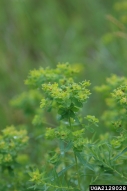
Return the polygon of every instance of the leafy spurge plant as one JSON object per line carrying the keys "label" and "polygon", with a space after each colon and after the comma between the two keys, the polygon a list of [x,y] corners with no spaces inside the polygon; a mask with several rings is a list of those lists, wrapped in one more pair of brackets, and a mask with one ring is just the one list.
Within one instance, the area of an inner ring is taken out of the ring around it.
{"label": "leafy spurge plant", "polygon": [[[24,128],[20,128],[18,131],[14,126],[9,126],[2,131],[0,137],[0,191],[9,190],[11,191],[17,188],[19,188],[19,190],[22,190],[21,182],[19,185],[19,181],[21,181],[22,182],[24,178],[22,178],[24,172],[20,171],[19,173],[19,170],[21,167],[18,161],[19,153],[27,144],[28,142],[28,138],[26,130]],[[26,184],[24,183],[22,183],[22,185],[24,185]],[[22,187],[26,188],[24,186]]]}
{"label": "leafy spurge plant", "polygon": [[[46,69],[45,71],[41,69],[40,73],[36,79],[36,83],[34,80],[34,87],[38,87],[41,91],[41,85],[42,87],[42,93],[43,97],[40,105],[41,109],[47,109],[47,111],[51,111],[52,109],[56,109],[57,113],[55,114],[59,117],[56,118],[61,121],[59,126],[55,128],[50,127],[46,129],[45,137],[48,139],[56,139],[60,145],[60,152],[58,153],[54,152],[54,153],[48,161],[54,165],[52,171],[57,173],[59,167],[59,174],[63,175],[62,170],[64,173],[70,164],[67,152],[71,150],[71,154],[73,157],[74,162],[70,166],[76,166],[77,180],[78,180],[75,186],[80,190],[81,189],[80,180],[78,169],[78,165],[76,152],[82,152],[84,146],[87,141],[84,137],[84,127],[79,128],[80,124],[79,118],[78,118],[77,114],[82,107],[84,102],[89,98],[90,92],[87,88],[90,84],[89,81],[84,81],[80,83],[76,83],[72,77],[77,70],[72,69],[69,64],[59,64],[55,70]],[[66,186],[66,189],[70,189],[69,187],[67,188],[67,183],[73,181],[68,179],[67,172],[66,174],[66,180],[67,181],[63,180],[65,183],[58,188],[63,190]],[[32,75],[37,74],[36,71],[35,73],[31,73],[26,83],[32,85],[31,81]],[[42,186],[47,186],[48,188],[49,183],[45,181]],[[52,74],[52,70],[53,72],[53,77],[49,77],[48,73]],[[66,163],[63,160],[67,154]],[[91,117],[92,121],[95,121],[96,119]],[[75,174],[73,168],[72,170],[72,174]],[[42,82],[40,87],[39,84],[40,80]],[[62,166],[58,164],[63,162]],[[51,183],[52,188],[54,183]],[[54,185],[54,188],[57,187],[57,185]],[[66,146],[69,149],[65,149]],[[71,189],[74,187],[71,185]],[[64,167],[64,172],[63,169],[63,165]],[[90,119],[90,115],[88,118]],[[63,177],[62,179],[64,179],[64,175]],[[76,181],[74,177],[74,181]],[[66,165],[67,162],[67,167]],[[35,185],[36,187],[36,182]]]}
{"label": "leafy spurge plant", "polygon": [[27,133],[26,130],[21,130],[17,131],[14,126],[9,126],[11,127],[8,127],[2,131],[2,135],[0,137],[0,163],[2,166],[6,166],[11,168],[12,164],[16,162],[15,161],[17,156],[18,151],[21,150],[22,147],[26,144],[28,140],[28,136],[25,134]]}
{"label": "leafy spurge plant", "polygon": [[[77,82],[76,77],[78,69],[66,63],[67,64],[60,64],[54,69],[49,68],[31,71],[25,83],[32,89],[13,100],[11,104],[19,108],[23,108],[25,114],[29,113],[30,118],[34,127],[28,123],[28,128],[30,139],[30,143],[34,149],[28,151],[32,160],[28,160],[33,167],[28,169],[27,164],[23,167],[25,171],[26,167],[27,176],[21,173],[20,180],[24,181],[23,185],[19,186],[19,182],[13,185],[11,191],[15,188],[21,191],[27,188],[31,190],[68,191],[66,190],[82,191],[87,190],[90,184],[117,184],[126,184],[127,182],[126,166],[125,165],[127,161],[127,138],[126,123],[127,78],[122,77],[118,77],[115,75],[107,79],[107,84],[100,87],[96,87],[97,91],[103,92],[105,98],[110,95],[107,102],[110,107],[108,111],[110,115],[105,116],[106,125],[113,126],[114,130],[113,133],[108,133],[101,135],[92,135],[87,132],[95,132],[95,127],[98,126],[99,120],[94,116],[88,114],[84,117],[81,112],[84,104],[88,99],[90,95],[89,87],[90,83],[89,81]],[[12,164],[16,161],[17,153],[27,141],[26,131],[22,130],[17,132],[13,126],[4,130],[3,134],[0,138],[0,150],[2,154],[0,157],[0,162],[2,169],[9,166],[14,167]],[[41,158],[35,160],[34,155]],[[17,168],[12,170],[17,174]],[[35,166],[32,165],[36,162]]]}

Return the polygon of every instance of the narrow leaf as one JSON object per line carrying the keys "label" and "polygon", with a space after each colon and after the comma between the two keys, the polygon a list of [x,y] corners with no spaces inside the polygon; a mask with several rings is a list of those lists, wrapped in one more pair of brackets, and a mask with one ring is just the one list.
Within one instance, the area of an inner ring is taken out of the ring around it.
{"label": "narrow leaf", "polygon": [[75,163],[72,163],[72,164],[68,166],[58,173],[58,176],[61,176],[63,174],[69,169],[75,165]]}
{"label": "narrow leaf", "polygon": [[80,153],[76,152],[76,154],[78,158],[81,163],[82,164],[89,169],[93,171],[94,171],[94,170],[93,166],[88,163],[81,155]]}
{"label": "narrow leaf", "polygon": [[112,161],[113,161],[120,157],[123,153],[127,152],[127,146],[125,149],[113,158]]}

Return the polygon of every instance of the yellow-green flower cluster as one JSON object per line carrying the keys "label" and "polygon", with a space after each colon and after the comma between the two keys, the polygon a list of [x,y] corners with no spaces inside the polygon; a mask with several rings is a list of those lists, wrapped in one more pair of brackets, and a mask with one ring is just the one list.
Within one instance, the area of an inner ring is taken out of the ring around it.
{"label": "yellow-green flower cluster", "polygon": [[75,139],[73,142],[73,149],[78,152],[82,152],[83,149],[85,145],[88,141],[87,139],[83,138],[77,138],[79,139]]}
{"label": "yellow-green flower cluster", "polygon": [[108,85],[112,87],[112,88],[116,88],[119,84],[127,82],[127,79],[124,77],[120,77],[114,74],[112,76],[106,79]]}
{"label": "yellow-green flower cluster", "polygon": [[93,124],[97,126],[99,121],[95,116],[88,115],[84,118],[88,120],[88,122]]}
{"label": "yellow-green flower cluster", "polygon": [[97,92],[101,92],[107,94],[112,91],[116,88],[121,84],[126,84],[127,83],[127,79],[124,77],[120,77],[114,74],[112,75],[110,75],[112,76],[106,79],[106,84],[104,84],[100,86],[96,86],[95,89]]}
{"label": "yellow-green flower cluster", "polygon": [[60,127],[55,129],[55,137],[57,137],[57,138],[62,140],[69,139],[69,138],[71,131],[65,127],[64,126],[60,126]]}
{"label": "yellow-green flower cluster", "polygon": [[[60,88],[59,89],[58,83],[51,84],[49,83],[50,84],[45,84],[42,86],[43,90],[47,95],[48,97],[49,95],[50,99],[54,99],[53,98],[61,100],[66,99],[70,98],[69,97],[69,91],[65,91],[62,87]],[[43,101],[44,103],[44,100]]]}
{"label": "yellow-green flower cluster", "polygon": [[86,140],[83,135],[84,135],[84,129],[80,129],[82,130],[77,130],[73,132],[72,133],[73,147],[74,150],[78,152],[81,152],[82,151],[84,147],[87,142],[87,138]]}
{"label": "yellow-green flower cluster", "polygon": [[112,147],[117,148],[121,148],[119,147],[124,148],[125,148],[127,143],[127,136],[125,132],[124,135],[122,134],[119,136],[115,137],[110,141],[112,146]]}
{"label": "yellow-green flower cluster", "polygon": [[[124,77],[120,77],[116,75],[113,75],[109,78],[107,78],[106,83],[105,85],[96,88],[97,91],[102,92],[105,98],[106,105],[108,106],[108,110],[104,111],[103,116],[102,114],[102,119],[107,127],[113,128],[114,130],[117,129],[118,125],[114,122],[119,120],[122,118],[124,119],[125,114],[126,115],[127,97],[127,78]],[[122,127],[126,126],[125,125],[125,119],[123,124],[122,122]],[[112,125],[113,124],[115,125]]]}
{"label": "yellow-green flower cluster", "polygon": [[79,130],[72,132],[72,134],[74,137],[75,138],[80,138],[84,132],[84,129],[80,129],[82,130]]}
{"label": "yellow-green flower cluster", "polygon": [[121,142],[118,140],[114,139],[111,141],[111,145],[115,148],[119,148],[121,146]]}
{"label": "yellow-green flower cluster", "polygon": [[55,128],[47,128],[46,130],[45,137],[48,139],[52,139],[56,138],[60,140],[72,141],[73,149],[77,151],[81,152],[86,142],[86,139],[84,139],[84,129],[76,130],[77,131],[72,131],[72,130],[69,126],[67,129],[67,127],[63,125],[59,127],[54,129]]}
{"label": "yellow-green flower cluster", "polygon": [[65,140],[69,139],[71,133],[71,129],[70,131],[67,127],[63,126],[60,126],[60,127],[53,129],[55,128],[47,128],[46,130],[45,137],[48,139],[52,139],[57,138],[63,140],[67,139]]}
{"label": "yellow-green flower cluster", "polygon": [[46,128],[45,138],[46,137],[48,139],[54,139],[55,137],[55,129],[53,128]]}
{"label": "yellow-green flower cluster", "polygon": [[114,90],[112,94],[113,98],[117,101],[118,101],[118,103],[124,107],[126,107],[127,105],[127,85],[121,85],[121,86]]}
{"label": "yellow-green flower cluster", "polygon": [[66,77],[70,77],[74,75],[74,74],[78,74],[82,69],[82,64],[75,64],[71,65],[68,63],[58,63],[56,70],[57,75],[58,74],[62,74],[62,72],[65,76]]}
{"label": "yellow-green flower cluster", "polygon": [[45,68],[40,68],[39,70],[35,70],[37,69],[30,71],[30,73],[27,80],[26,79],[25,84],[29,85],[36,88],[39,87],[37,88],[41,87],[42,84],[48,82],[57,80],[58,76],[53,69],[48,68],[44,69]]}
{"label": "yellow-green flower cluster", "polygon": [[58,84],[60,80],[63,79],[66,81],[69,78],[73,76],[78,73],[79,73],[80,69],[81,69],[81,65],[69,65],[69,63],[59,63],[55,69],[45,68],[47,69],[41,68],[38,70],[32,70],[29,75],[27,81],[26,79],[25,84],[30,85],[32,86],[41,88],[41,85],[45,83],[54,82],[58,82]]}
{"label": "yellow-green flower cluster", "polygon": [[[38,93],[38,97],[41,101],[40,107],[43,108],[47,108],[47,111],[51,111],[52,108],[57,108],[60,116],[65,119],[66,118],[72,117],[74,118],[76,112],[82,107],[84,102],[86,101],[90,94],[90,91],[86,88],[90,85],[90,81],[84,81],[81,83],[75,83],[74,80],[74,75],[78,73],[82,68],[83,67],[79,64],[69,65],[69,63],[59,63],[55,69],[45,68],[47,69],[41,68],[39,70],[35,70],[31,71],[25,83],[33,86],[39,90]],[[34,109],[38,103],[35,97],[33,95],[32,97],[34,91],[32,90],[33,92],[28,93],[24,93],[16,99],[12,101],[13,105],[24,109],[26,113],[32,112],[37,113]],[[43,94],[41,95],[41,100],[40,98],[40,94]],[[33,121],[36,123],[36,120]],[[37,92],[36,89],[35,92]]]}
{"label": "yellow-green flower cluster", "polygon": [[17,131],[14,126],[9,126],[11,127],[8,127],[2,131],[2,135],[0,137],[0,163],[1,165],[5,165],[13,162],[14,161],[15,161],[18,151],[21,150],[22,147],[25,146],[28,141],[28,138],[26,130],[21,130]]}
{"label": "yellow-green flower cluster", "polygon": [[112,123],[114,125],[115,129],[120,129],[122,126],[122,121],[121,120],[117,120]]}
{"label": "yellow-green flower cluster", "polygon": [[35,185],[39,185],[43,183],[44,181],[44,177],[45,173],[41,173],[38,169],[34,170],[33,172],[29,172],[30,177],[31,177],[30,181],[34,183]]}
{"label": "yellow-green flower cluster", "polygon": [[42,88],[45,94],[45,100],[44,98],[42,99],[40,107],[42,108],[46,107],[48,108],[49,106],[53,108],[58,108],[58,112],[62,117],[63,118],[74,117],[76,111],[77,111],[83,106],[82,104],[86,101],[90,94],[90,91],[86,87],[90,85],[89,81],[84,81],[81,83],[75,83],[75,82],[64,85],[60,85],[57,83],[50,84],[52,83],[44,84],[43,83]]}

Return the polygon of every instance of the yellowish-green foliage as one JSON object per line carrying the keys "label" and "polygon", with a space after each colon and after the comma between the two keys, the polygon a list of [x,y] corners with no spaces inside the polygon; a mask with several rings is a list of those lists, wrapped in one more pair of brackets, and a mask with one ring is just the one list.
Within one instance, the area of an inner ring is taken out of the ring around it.
{"label": "yellowish-green foliage", "polygon": [[[126,159],[126,153],[127,149],[126,146],[127,136],[123,126],[121,130],[121,134],[116,136],[107,134],[100,136],[100,140],[94,143],[93,141],[86,136],[86,132],[92,127],[98,126],[99,120],[94,116],[89,115],[82,117],[79,112],[90,95],[90,91],[87,89],[90,84],[89,80],[77,83],[75,81],[75,75],[66,71],[69,70],[70,72],[70,66],[67,64],[61,64],[61,67],[58,65],[56,69],[54,69],[55,74],[53,74],[53,78],[49,78],[47,73],[51,73],[52,70],[43,70],[43,75],[39,75],[34,82],[31,79],[35,77],[33,73],[28,77],[29,85],[31,86],[33,82],[35,88],[36,86],[40,92],[42,92],[42,97],[40,104],[40,108],[44,111],[52,112],[51,111],[55,112],[59,123],[55,127],[47,123],[48,127],[47,127],[44,135],[46,139],[51,141],[55,140],[57,143],[57,147],[50,152],[49,153],[47,159],[50,166],[51,164],[50,171],[51,171],[50,178],[48,177],[49,171],[48,167],[39,172],[39,169],[35,169],[31,174],[30,172],[31,180],[29,181],[33,182],[32,188],[36,189],[40,187],[43,189],[48,187],[52,190],[57,188],[70,190],[71,188],[73,191],[75,186],[77,190],[84,190],[91,181],[91,184],[95,182],[104,183],[103,178],[106,179],[106,183],[111,183],[118,179],[119,176],[123,178],[123,182],[125,183],[127,178],[126,178],[125,174],[120,172],[119,162],[124,166]],[[121,105],[121,100],[125,99],[125,95],[121,93],[121,89],[116,88],[122,84],[126,84],[126,78],[122,77],[117,77],[116,75],[112,75],[111,78],[107,78],[107,84],[100,87],[96,87],[96,90],[104,93],[105,97],[110,95],[111,107],[117,107],[118,102],[114,99],[113,95],[120,99]],[[84,169],[86,170],[90,179],[83,178],[81,175],[84,175]],[[119,130],[118,129],[120,125],[120,121],[116,121],[114,124],[115,129]],[[108,173],[113,177],[112,182],[107,174]],[[57,68],[62,68],[62,72],[58,72]],[[63,183],[59,185],[56,181],[63,181]],[[110,124],[112,124],[112,121],[107,119]],[[93,177],[88,173],[93,172]],[[123,110],[123,104],[120,109]],[[73,182],[77,181],[73,186]],[[113,90],[113,93],[108,93]],[[64,177],[64,176],[66,176],[66,181]],[[83,185],[85,181],[86,185]],[[67,72],[69,75],[66,76]],[[119,116],[117,115],[117,116],[119,120]],[[121,119],[122,122],[125,121]],[[114,177],[114,172],[116,174]],[[89,183],[86,183],[87,180]],[[42,82],[40,85],[40,81]],[[75,172],[77,175],[76,177]]]}
{"label": "yellowish-green foliage", "polygon": [[120,127],[122,127],[126,126],[126,107],[127,101],[126,103],[127,95],[127,78],[123,77],[119,77],[115,75],[113,75],[109,78],[107,78],[106,82],[107,83],[101,86],[95,88],[96,91],[101,93],[104,96],[106,105],[107,105],[108,109],[103,113],[102,118],[104,120],[105,124],[111,128],[115,127],[114,128],[119,130]]}
{"label": "yellowish-green foliage", "polygon": [[[88,88],[91,82],[85,80],[81,82],[76,82],[77,69],[73,68],[68,63],[60,64],[54,69],[42,69],[31,71],[26,81],[30,88],[29,90],[17,97],[17,99],[10,102],[16,107],[23,108],[25,114],[29,113],[32,123],[34,127],[30,126],[30,142],[34,149],[27,152],[34,152],[36,156],[40,157],[39,162],[34,165],[34,159],[31,161],[32,154],[29,155],[25,154],[17,157],[18,151],[28,142],[28,137],[25,130],[17,130],[12,126],[4,129],[0,138],[0,161],[1,169],[7,168],[6,170],[11,168],[15,178],[10,177],[13,183],[10,190],[19,188],[22,191],[24,188],[38,191],[39,189],[43,190],[48,189],[51,191],[57,190],[69,190],[84,191],[88,188],[89,184],[114,184],[119,180],[119,184],[127,184],[126,168],[125,164],[127,159],[127,134],[126,130],[127,96],[127,79],[124,77],[120,77],[113,75],[109,78],[107,78],[106,84],[95,88],[98,92],[102,93],[108,104],[109,109],[107,112],[108,115],[103,116],[106,126],[114,126],[114,131],[112,134],[106,133],[95,138],[93,133],[94,133],[99,125],[99,120],[94,116],[88,113],[84,116],[82,113],[82,109],[91,94]],[[23,161],[20,167],[14,165],[18,162]],[[50,113],[50,118],[48,118],[44,115]],[[25,164],[29,161],[31,165],[29,167]],[[19,187],[19,181],[23,182]],[[5,184],[2,184],[4,189]],[[87,135],[90,134],[91,138]]]}
{"label": "yellowish-green foliage", "polygon": [[49,68],[43,69],[45,68],[41,68],[38,70],[34,70],[30,71],[30,73],[27,80],[26,79],[25,84],[30,85],[34,86],[32,87],[37,87],[41,88],[42,84],[52,81],[50,82],[56,82],[62,80],[63,82],[66,78],[70,80],[74,80],[71,77],[75,74],[79,73],[80,69],[82,69],[82,65],[78,64],[77,66],[77,64],[73,65],[73,67],[68,64],[70,63],[67,63],[63,64],[65,63],[62,64],[60,63],[58,64],[56,69],[52,69],[48,67]]}
{"label": "yellowish-green foliage", "polygon": [[[16,1],[1,1],[0,4],[5,6],[5,10],[0,5],[1,20],[3,23],[1,48],[4,47],[0,54],[1,58],[0,73],[0,84],[1,92],[0,99],[1,109],[0,114],[5,111],[11,125],[13,120],[18,124],[25,124],[24,128],[15,127],[11,126],[1,131],[0,140],[0,191],[23,191],[27,190],[44,191],[64,191],[68,190],[83,191],[88,189],[89,184],[127,184],[127,169],[126,165],[127,159],[127,134],[126,130],[127,122],[126,118],[127,112],[127,81],[126,77],[120,77],[113,75],[107,79],[106,83],[101,86],[94,88],[102,94],[99,100],[99,96],[92,93],[90,83],[87,79],[90,79],[92,85],[99,83],[111,72],[121,75],[127,74],[125,65],[127,58],[126,53],[127,45],[126,41],[127,37],[127,4],[126,0],[116,1],[114,5],[114,10],[111,12],[113,1],[88,1],[76,2],[72,0],[68,1],[40,1],[39,4],[32,1],[26,1],[18,0]],[[31,67],[37,67],[43,62],[42,68],[31,70],[25,83],[28,89],[12,100],[11,104],[16,110],[11,112],[6,104],[8,99],[17,91],[22,92],[22,80]],[[78,60],[86,64],[86,71],[85,76],[78,76],[83,69],[82,65],[76,64],[60,63],[54,68],[58,60],[69,60],[71,63]],[[8,121],[4,119],[4,115],[0,115],[2,129]],[[109,132],[98,135],[100,130],[102,132],[107,130]],[[22,150],[28,141],[29,136],[29,143],[26,149]],[[106,12],[108,13],[106,22],[104,16]],[[24,130],[27,126],[28,136]],[[105,27],[107,23],[108,29],[108,33]],[[100,111],[101,105],[104,114]],[[100,37],[104,34],[102,42]],[[91,96],[89,103],[85,104]],[[99,121],[94,115],[94,114],[99,117]],[[105,104],[101,103],[103,98]],[[84,81],[78,82],[83,78]],[[49,67],[45,68],[48,63]]]}
{"label": "yellowish-green foliage", "polygon": [[23,147],[27,144],[28,140],[28,138],[26,130],[19,130],[19,131],[13,126],[9,126],[11,127],[8,127],[2,131],[2,135],[0,137],[0,165],[3,165],[8,166],[14,163],[15,161],[16,163],[16,158],[18,153],[22,148]]}

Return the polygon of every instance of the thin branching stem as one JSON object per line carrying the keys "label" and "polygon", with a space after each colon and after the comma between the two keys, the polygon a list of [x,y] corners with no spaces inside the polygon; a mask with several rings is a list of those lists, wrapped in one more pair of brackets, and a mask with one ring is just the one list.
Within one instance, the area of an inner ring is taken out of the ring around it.
{"label": "thin branching stem", "polygon": [[[78,163],[76,153],[74,151],[74,155],[76,167],[78,181],[78,186],[80,189],[81,190],[80,178],[78,168]],[[71,118],[69,116],[69,120],[70,128],[72,128],[71,123]]]}

